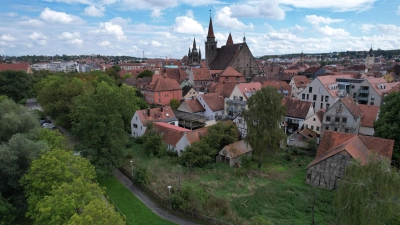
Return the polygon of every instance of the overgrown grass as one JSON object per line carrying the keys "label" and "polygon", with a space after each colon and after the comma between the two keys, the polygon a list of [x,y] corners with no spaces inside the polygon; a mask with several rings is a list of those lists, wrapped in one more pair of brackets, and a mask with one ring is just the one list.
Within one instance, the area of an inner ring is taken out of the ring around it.
{"label": "overgrown grass", "polygon": [[[208,215],[236,224],[250,224],[256,221],[268,221],[274,224],[311,224],[311,210],[314,193],[318,193],[315,206],[315,220],[317,224],[330,224],[333,219],[333,213],[332,202],[334,197],[333,192],[314,188],[305,183],[306,167],[313,159],[312,157],[295,155],[290,156],[279,154],[265,161],[262,168],[257,168],[257,162],[252,162],[252,171],[239,176],[238,168],[232,168],[225,164],[220,163],[212,164],[204,168],[191,168],[177,164],[176,158],[165,157],[160,159],[146,156],[142,144],[132,144],[131,149],[134,156],[134,168],[145,167],[152,173],[149,186],[161,196],[167,198],[166,183],[176,189],[184,183],[191,183],[218,197],[225,199],[229,202],[230,208],[229,212],[223,215],[212,213]],[[130,168],[128,161],[126,165]]]}
{"label": "overgrown grass", "polygon": [[173,223],[159,217],[155,214],[148,208],[122,184],[114,177],[99,180],[99,184],[104,187],[106,187],[106,192],[108,196],[125,216],[126,216],[127,224],[133,225],[140,224],[144,224],[157,225],[164,224],[168,225]]}

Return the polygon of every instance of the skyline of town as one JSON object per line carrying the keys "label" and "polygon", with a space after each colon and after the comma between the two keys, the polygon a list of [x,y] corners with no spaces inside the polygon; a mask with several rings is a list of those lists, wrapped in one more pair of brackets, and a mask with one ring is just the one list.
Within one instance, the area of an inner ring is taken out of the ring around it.
{"label": "skyline of town", "polygon": [[244,35],[254,56],[290,54],[302,52],[311,53],[321,53],[347,51],[368,51],[370,47],[388,50],[398,49],[400,45],[400,37],[396,36],[400,29],[400,25],[397,21],[400,14],[400,2],[384,0],[330,1],[322,1],[304,0],[300,1],[282,0],[267,3],[260,1],[226,1],[212,0],[202,1],[170,0],[161,2],[152,0],[135,2],[128,0],[104,0],[100,1],[82,0],[35,0],[31,1],[21,0],[15,1],[5,0],[0,13],[0,54],[13,56],[28,55],[88,55],[92,54],[111,55],[126,55],[140,57],[155,58],[173,57],[178,59],[186,55],[195,35],[199,49],[204,52],[204,45],[211,11],[218,47],[225,44],[230,31],[234,43],[241,43]]}

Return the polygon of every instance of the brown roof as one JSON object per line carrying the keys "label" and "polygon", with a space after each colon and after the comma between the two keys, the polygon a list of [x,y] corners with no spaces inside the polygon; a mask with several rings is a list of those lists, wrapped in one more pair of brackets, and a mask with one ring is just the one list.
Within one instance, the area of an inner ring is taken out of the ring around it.
{"label": "brown roof", "polygon": [[194,77],[194,81],[209,81],[211,78],[210,72],[208,68],[192,68],[193,75]]}
{"label": "brown roof", "polygon": [[231,66],[233,62],[239,54],[240,50],[240,46],[243,46],[247,44],[245,43],[241,43],[239,44],[235,44],[227,45],[223,46],[219,49],[217,54],[213,61],[210,64],[210,69],[215,70],[222,70],[229,66]]}
{"label": "brown roof", "polygon": [[223,97],[226,98],[230,97],[231,94],[236,85],[237,84],[232,82],[228,82],[224,83],[223,82],[219,83],[215,83],[215,85],[212,85],[209,90],[209,93],[222,93]]}
{"label": "brown roof", "polygon": [[263,88],[264,87],[269,86],[276,88],[279,92],[282,89],[287,91],[288,92],[288,96],[291,96],[292,86],[283,81],[266,81],[262,83]]}
{"label": "brown roof", "polygon": [[224,109],[224,97],[219,93],[208,93],[210,94],[205,94],[199,95],[205,102],[208,106],[213,112],[218,111],[220,111]]}
{"label": "brown roof", "polygon": [[286,116],[289,117],[299,118],[306,119],[308,112],[312,104],[312,102],[300,101],[302,100],[284,98],[283,100],[286,107]]}
{"label": "brown roof", "polygon": [[309,139],[311,138],[315,138],[319,135],[316,132],[308,128],[305,128],[299,133],[303,136]]}
{"label": "brown roof", "polygon": [[318,71],[319,69],[320,71],[320,67],[313,67],[305,69],[305,71],[303,72],[310,73],[314,73]]}
{"label": "brown roof", "polygon": [[198,112],[204,112],[205,110],[204,108],[198,100],[199,99],[187,99],[189,100],[185,100],[185,101],[193,113]]}
{"label": "brown roof", "polygon": [[[177,120],[170,106],[167,106],[163,107],[163,112],[161,112],[161,107],[154,108],[150,109],[138,110],[136,112],[142,124],[145,125],[149,122],[151,121],[160,122],[165,122],[170,121]],[[150,116],[148,116],[148,110],[150,110]]]}
{"label": "brown roof", "polygon": [[208,134],[208,129],[207,127],[203,127],[203,128],[198,129],[191,132],[186,132],[186,136],[189,143],[192,144],[192,143],[200,141],[201,137]]}
{"label": "brown roof", "polygon": [[230,82],[241,83],[245,83],[246,81],[243,75],[230,66],[229,66],[220,74],[219,78],[219,82]]}
{"label": "brown roof", "polygon": [[238,89],[239,89],[246,99],[248,99],[249,98],[247,94],[245,93],[254,93],[262,88],[261,83],[257,82],[253,82],[251,83],[247,83],[237,84]]}
{"label": "brown roof", "polygon": [[10,70],[15,71],[19,71],[21,70],[27,72],[29,71],[30,65],[27,63],[20,63],[10,64],[4,63],[0,63],[0,71]]}
{"label": "brown roof", "polygon": [[207,38],[215,38],[214,32],[213,29],[212,19],[210,15],[210,17],[209,26]]}
{"label": "brown roof", "polygon": [[345,151],[349,153],[353,158],[360,159],[363,164],[367,163],[368,158],[372,151],[391,159],[393,151],[394,140],[392,140],[374,137],[331,131],[327,130],[329,131],[325,131],[318,149],[316,158],[307,166],[307,168],[316,164],[340,152]]}
{"label": "brown roof", "polygon": [[234,44],[233,41],[231,34],[230,32],[227,40],[226,45],[230,45]]}
{"label": "brown roof", "polygon": [[304,88],[311,82],[310,79],[309,79],[305,76],[293,76],[293,79],[295,84],[297,88]]}
{"label": "brown roof", "polygon": [[228,66],[220,75],[220,77],[226,77],[235,76],[233,77],[242,76],[243,78],[243,75],[232,67],[230,66]]}
{"label": "brown roof", "polygon": [[185,133],[191,130],[177,126],[172,125],[168,123],[160,122],[155,122],[154,125],[154,129],[162,134],[163,140],[163,142],[170,145],[175,146]]}
{"label": "brown roof", "polygon": [[159,75],[153,75],[151,83],[145,86],[146,91],[147,90],[156,91],[164,91],[181,89],[179,84],[176,80],[168,78],[165,78]]}
{"label": "brown roof", "polygon": [[226,150],[232,158],[235,158],[239,156],[249,152],[253,150],[252,149],[251,146],[247,143],[244,142],[244,140],[240,140],[242,141],[235,142],[231,144],[227,145],[222,149],[225,150]]}
{"label": "brown roof", "polygon": [[380,110],[380,106],[371,105],[367,105],[359,104],[358,106],[362,112],[363,113],[361,121],[361,126],[373,128],[373,124],[375,120],[376,120]]}
{"label": "brown roof", "polygon": [[321,108],[317,113],[316,111],[316,115],[320,122],[321,121],[322,123],[323,119],[323,116],[325,112],[325,109]]}
{"label": "brown roof", "polygon": [[345,106],[353,116],[354,117],[356,118],[361,116],[362,115],[362,111],[361,110],[358,106],[356,102],[353,100],[351,96],[345,96],[347,97],[340,98],[340,100]]}
{"label": "brown roof", "polygon": [[181,80],[181,78],[180,74],[181,70],[178,68],[164,68],[162,71],[162,72],[164,76],[165,77],[176,80],[178,82],[182,81]]}

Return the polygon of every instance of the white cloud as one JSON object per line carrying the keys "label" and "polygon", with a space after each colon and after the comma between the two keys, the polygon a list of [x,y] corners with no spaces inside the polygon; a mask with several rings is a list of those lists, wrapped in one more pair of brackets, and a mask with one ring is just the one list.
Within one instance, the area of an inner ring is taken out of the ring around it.
{"label": "white cloud", "polygon": [[49,2],[60,2],[70,4],[91,4],[91,1],[89,0],[46,0]]}
{"label": "white cloud", "polygon": [[72,39],[65,42],[67,46],[68,45],[73,45],[71,46],[81,45],[83,44],[83,40],[78,38],[74,39]]}
{"label": "white cloud", "polygon": [[105,11],[104,7],[101,6],[97,7],[94,5],[90,5],[90,6],[85,8],[83,14],[89,16],[96,17],[100,17],[104,16],[104,9]]}
{"label": "white cloud", "polygon": [[18,13],[16,12],[11,12],[3,14],[9,17],[14,17],[18,16]]}
{"label": "white cloud", "polygon": [[175,19],[175,23],[173,27],[173,31],[178,33],[197,34],[204,34],[204,30],[201,24],[196,21],[193,19],[186,16],[180,16],[182,17],[178,17]]}
{"label": "white cloud", "polygon": [[220,26],[222,27],[234,29],[252,29],[253,27],[253,25],[251,23],[248,25],[247,26],[236,18],[232,18],[232,13],[229,7],[226,6],[224,7],[218,11],[215,17],[215,23]]}
{"label": "white cloud", "polygon": [[153,11],[152,11],[150,16],[153,18],[162,18],[162,14],[164,13],[162,13],[160,8],[154,8]]}
{"label": "white cloud", "polygon": [[323,8],[327,9],[331,9],[335,11],[343,11],[341,12],[350,11],[361,11],[369,9],[374,5],[372,4],[378,0],[322,0],[279,0],[279,3],[282,4],[286,5],[290,5],[296,8],[318,9]]}
{"label": "white cloud", "polygon": [[188,10],[186,13],[186,16],[190,18],[194,19],[194,15],[192,10]]}
{"label": "white cloud", "polygon": [[278,3],[275,1],[265,1],[261,2],[255,2],[251,4],[251,1],[247,4],[234,4],[229,7],[232,14],[232,17],[265,17],[271,19],[283,20],[285,17],[285,13],[283,9],[279,7]]}
{"label": "white cloud", "polygon": [[344,19],[332,19],[328,17],[325,17],[313,15],[306,15],[305,20],[308,23],[315,25],[324,24],[339,23],[345,21]]}
{"label": "white cloud", "polygon": [[400,26],[397,26],[389,24],[379,24],[376,26],[379,31],[386,34],[396,34],[400,33]]}
{"label": "white cloud", "polygon": [[109,46],[112,44],[108,41],[103,41],[98,44],[100,46],[107,47],[105,46]]}
{"label": "white cloud", "polygon": [[2,41],[0,41],[0,46],[6,46],[8,44],[6,42]]}
{"label": "white cloud", "polygon": [[71,33],[67,32],[63,32],[60,36],[61,39],[70,39],[79,38],[80,36],[81,35],[77,32]]}
{"label": "white cloud", "polygon": [[163,45],[160,43],[160,42],[152,40],[151,43],[151,45],[155,47],[159,47]]}
{"label": "white cloud", "polygon": [[116,36],[118,40],[125,40],[126,38],[121,26],[117,24],[113,24],[112,22],[107,22],[103,23],[100,23],[100,29],[98,29],[91,31],[92,33],[101,34],[111,35]]}
{"label": "white cloud", "polygon": [[8,34],[5,34],[0,36],[0,40],[5,41],[12,41],[16,40],[16,38]]}
{"label": "white cloud", "polygon": [[375,25],[371,24],[362,24],[361,28],[359,29],[361,29],[363,33],[369,33],[371,29],[375,27]]}
{"label": "white cloud", "polygon": [[44,24],[41,20],[33,19],[28,19],[30,20],[22,21],[21,21],[17,23],[24,26],[28,26],[39,27],[44,25]]}
{"label": "white cloud", "polygon": [[334,38],[337,37],[339,38],[349,36],[349,33],[343,29],[341,28],[333,28],[329,26],[326,25],[325,27],[318,27],[317,30],[324,35],[334,37]]}
{"label": "white cloud", "polygon": [[294,32],[295,33],[301,33],[307,29],[306,27],[303,27],[296,24],[295,26],[291,28]]}
{"label": "white cloud", "polygon": [[46,21],[51,22],[57,22],[66,24],[75,23],[82,23],[83,21],[78,17],[74,15],[68,14],[64,12],[60,12],[54,11],[48,8],[46,8],[41,12],[40,17],[40,18]]}
{"label": "white cloud", "polygon": [[188,5],[196,7],[194,6],[203,6],[210,5],[223,4],[227,4],[223,2],[218,0],[201,0],[197,1],[189,0],[180,0],[180,2],[181,2]]}
{"label": "white cloud", "polygon": [[47,44],[47,41],[43,39],[41,40],[37,40],[34,42],[38,45],[42,46]]}
{"label": "white cloud", "polygon": [[129,25],[127,24],[131,23],[132,20],[129,18],[123,19],[125,18],[120,17],[116,17],[111,20],[110,21],[111,23],[119,25]]}
{"label": "white cloud", "polygon": [[34,40],[43,39],[47,39],[47,37],[41,33],[39,32],[33,32],[32,34],[28,36],[30,39]]}

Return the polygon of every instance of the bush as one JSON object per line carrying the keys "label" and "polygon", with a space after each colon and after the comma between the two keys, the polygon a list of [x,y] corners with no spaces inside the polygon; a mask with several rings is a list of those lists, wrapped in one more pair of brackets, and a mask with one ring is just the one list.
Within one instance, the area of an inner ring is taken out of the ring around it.
{"label": "bush", "polygon": [[143,137],[138,137],[134,138],[135,143],[138,144],[143,144]]}
{"label": "bush", "polygon": [[167,156],[172,157],[178,157],[179,156],[177,151],[174,151],[168,150],[166,153]]}
{"label": "bush", "polygon": [[136,169],[134,172],[134,178],[135,182],[139,183],[140,184],[148,184],[150,180],[150,174],[146,168],[141,168],[143,167]]}

